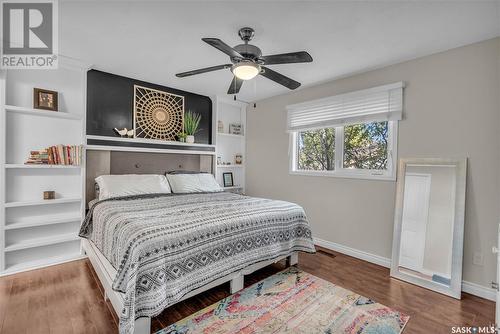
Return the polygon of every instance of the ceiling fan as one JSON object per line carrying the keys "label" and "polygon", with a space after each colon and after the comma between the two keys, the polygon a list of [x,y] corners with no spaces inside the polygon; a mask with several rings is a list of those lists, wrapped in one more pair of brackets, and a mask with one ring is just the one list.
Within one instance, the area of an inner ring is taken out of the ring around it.
{"label": "ceiling fan", "polygon": [[292,90],[297,88],[302,84],[263,65],[287,64],[294,63],[312,62],[313,60],[309,53],[304,51],[289,53],[263,56],[261,51],[257,46],[249,44],[255,33],[253,28],[245,27],[240,29],[238,33],[244,44],[240,44],[232,48],[221,40],[216,38],[202,38],[203,41],[218,49],[229,56],[232,64],[225,64],[184,72],[176,74],[177,77],[185,77],[213,71],[230,68],[234,76],[227,93],[230,94],[237,94],[242,86],[243,81],[252,79],[259,74]]}

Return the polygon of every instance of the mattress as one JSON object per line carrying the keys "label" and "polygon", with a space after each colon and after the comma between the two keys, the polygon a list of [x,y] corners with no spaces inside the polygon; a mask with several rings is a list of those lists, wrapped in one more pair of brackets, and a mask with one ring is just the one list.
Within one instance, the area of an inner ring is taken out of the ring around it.
{"label": "mattress", "polygon": [[113,289],[125,294],[124,307],[120,315],[120,333],[132,333],[135,319],[142,316],[155,317],[165,308],[179,301],[184,295],[209,283],[253,264],[286,255],[294,251],[315,252],[311,232],[304,210],[299,206],[289,202],[244,196],[225,192],[220,193],[172,194],[155,194],[124,197],[91,202],[89,211],[81,227],[80,236],[90,239],[116,270]]}

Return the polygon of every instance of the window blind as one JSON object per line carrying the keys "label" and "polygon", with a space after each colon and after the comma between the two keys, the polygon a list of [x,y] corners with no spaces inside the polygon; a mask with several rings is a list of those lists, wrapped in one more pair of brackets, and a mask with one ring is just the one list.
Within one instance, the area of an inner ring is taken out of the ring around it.
{"label": "window blind", "polygon": [[391,84],[353,92],[287,106],[287,128],[288,132],[302,131],[330,127],[369,122],[402,120],[404,82]]}

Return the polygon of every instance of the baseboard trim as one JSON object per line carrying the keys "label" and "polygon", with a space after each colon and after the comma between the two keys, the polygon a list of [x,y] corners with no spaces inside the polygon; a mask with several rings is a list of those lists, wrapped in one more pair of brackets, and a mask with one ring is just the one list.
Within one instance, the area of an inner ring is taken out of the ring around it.
{"label": "baseboard trim", "polygon": [[313,240],[316,245],[344,254],[372,263],[388,268],[390,268],[391,261],[390,258],[386,258],[346,246],[336,243],[318,238],[314,237]]}
{"label": "baseboard trim", "polygon": [[[328,249],[372,263],[388,268],[390,268],[391,263],[391,259],[363,251],[340,244],[314,237],[313,239],[315,244]],[[472,282],[462,281],[462,291],[488,300],[495,301],[496,299],[496,290]]]}
{"label": "baseboard trim", "polygon": [[475,283],[464,281],[462,281],[462,291],[466,293],[496,302],[496,290],[492,288],[486,287],[483,286]]}

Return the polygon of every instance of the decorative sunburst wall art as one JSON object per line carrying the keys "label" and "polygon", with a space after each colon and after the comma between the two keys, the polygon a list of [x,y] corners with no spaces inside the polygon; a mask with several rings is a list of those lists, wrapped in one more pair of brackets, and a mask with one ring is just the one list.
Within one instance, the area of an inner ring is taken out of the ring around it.
{"label": "decorative sunburst wall art", "polygon": [[134,126],[136,138],[144,138],[164,140],[175,140],[177,135],[183,131],[184,103],[184,97],[177,95],[145,87],[134,85]]}

